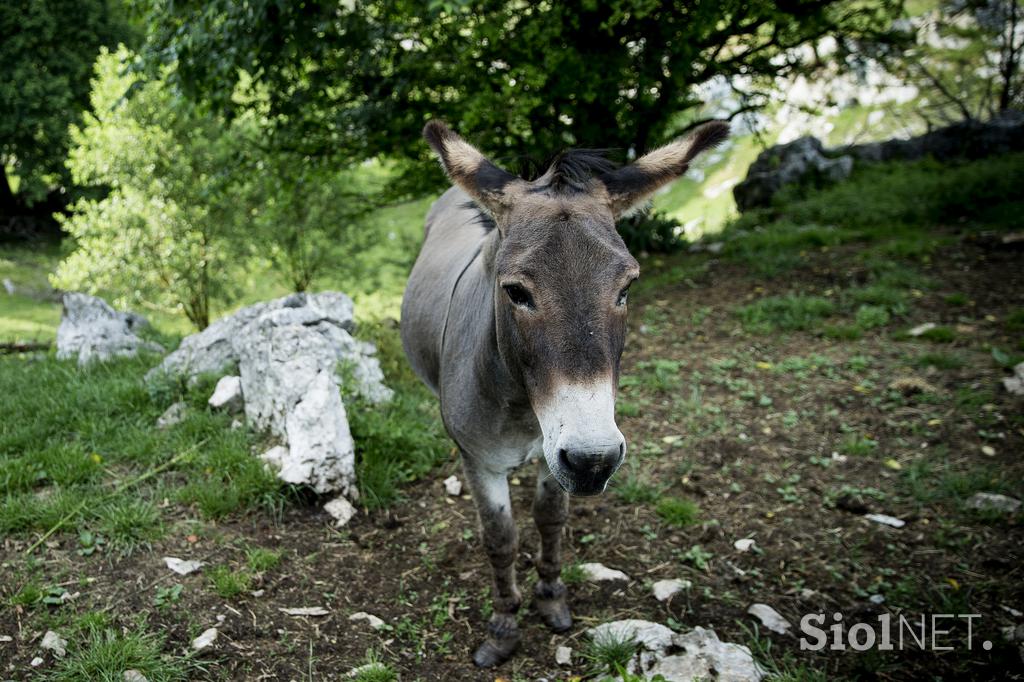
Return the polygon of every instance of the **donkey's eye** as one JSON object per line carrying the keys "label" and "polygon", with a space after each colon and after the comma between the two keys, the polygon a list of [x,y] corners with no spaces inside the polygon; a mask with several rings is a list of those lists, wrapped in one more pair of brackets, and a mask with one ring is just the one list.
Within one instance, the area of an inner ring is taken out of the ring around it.
{"label": "donkey's eye", "polygon": [[616,303],[617,306],[625,306],[628,299],[629,287],[625,287],[619,294]]}
{"label": "donkey's eye", "polygon": [[534,309],[534,302],[532,297],[526,289],[520,285],[516,284],[510,284],[502,286],[513,304],[530,309]]}

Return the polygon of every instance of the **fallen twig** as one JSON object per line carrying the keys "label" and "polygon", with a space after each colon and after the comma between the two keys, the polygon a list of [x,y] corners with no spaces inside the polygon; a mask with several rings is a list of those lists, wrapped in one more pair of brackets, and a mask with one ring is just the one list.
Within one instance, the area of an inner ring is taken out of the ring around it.
{"label": "fallen twig", "polygon": [[51,343],[34,342],[32,343],[0,343],[0,354],[15,354],[49,350]]}

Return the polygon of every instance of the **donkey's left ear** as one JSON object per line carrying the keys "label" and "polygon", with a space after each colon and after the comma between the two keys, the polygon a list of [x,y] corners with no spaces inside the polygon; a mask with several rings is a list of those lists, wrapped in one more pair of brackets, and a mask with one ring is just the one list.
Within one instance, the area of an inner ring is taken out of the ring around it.
{"label": "donkey's left ear", "polygon": [[452,182],[462,188],[481,207],[493,215],[499,214],[507,204],[505,192],[509,185],[517,180],[516,176],[498,167],[441,121],[433,120],[426,124],[423,131],[424,137],[439,158],[442,166]]}
{"label": "donkey's left ear", "polygon": [[722,143],[728,137],[729,125],[726,121],[711,121],[698,127],[689,134],[643,156],[633,163],[600,176],[609,194],[613,214],[618,219],[643,202],[661,187],[681,176],[687,169],[691,161],[701,153]]}

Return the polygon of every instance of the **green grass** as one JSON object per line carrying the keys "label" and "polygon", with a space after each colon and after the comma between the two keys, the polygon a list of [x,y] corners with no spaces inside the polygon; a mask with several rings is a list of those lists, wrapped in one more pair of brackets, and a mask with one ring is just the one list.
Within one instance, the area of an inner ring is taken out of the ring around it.
{"label": "green grass", "polygon": [[917,357],[914,361],[914,364],[919,367],[933,367],[946,370],[958,369],[964,367],[967,362],[963,355],[958,353],[930,352],[926,352]]}
{"label": "green grass", "polygon": [[639,650],[639,645],[631,638],[617,638],[612,632],[605,632],[597,637],[587,640],[580,652],[580,657],[586,662],[591,674],[596,676],[606,674],[615,675],[620,673]]}
{"label": "green grass", "polygon": [[662,489],[647,478],[636,471],[636,467],[629,467],[627,471],[616,477],[611,490],[624,501],[630,504],[650,504],[656,502],[660,497]]}
{"label": "green grass", "polygon": [[835,304],[830,300],[823,297],[799,294],[766,297],[747,305],[739,307],[736,311],[745,329],[751,332],[767,334],[777,331],[798,331],[814,329],[823,319],[832,315],[836,309]]}
{"label": "green grass", "polygon": [[194,660],[166,651],[163,637],[155,633],[146,631],[141,621],[130,627],[119,628],[103,623],[101,618],[68,637],[68,655],[58,662],[48,679],[61,682],[77,682],[84,680],[103,682],[123,682],[124,671],[132,669],[139,671],[149,682],[174,682],[196,678],[196,673],[202,672]]}
{"label": "green grass", "polygon": [[208,576],[215,593],[222,598],[229,599],[248,591],[252,584],[252,576],[247,570],[233,570],[227,566],[222,565],[213,568],[208,572]]}
{"label": "green grass", "polygon": [[255,547],[247,550],[246,554],[248,567],[255,572],[264,572],[278,566],[282,560],[283,552],[270,550],[263,548]]}
{"label": "green grass", "polygon": [[695,503],[686,499],[671,497],[664,497],[659,500],[655,508],[656,514],[667,524],[677,527],[684,527],[692,525],[698,522],[700,517],[700,507]]}

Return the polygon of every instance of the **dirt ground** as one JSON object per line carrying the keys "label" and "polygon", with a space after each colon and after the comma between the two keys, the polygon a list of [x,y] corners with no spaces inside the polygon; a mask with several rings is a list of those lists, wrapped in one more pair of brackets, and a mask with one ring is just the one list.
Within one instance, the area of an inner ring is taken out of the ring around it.
{"label": "dirt ground", "polygon": [[[953,651],[799,651],[799,634],[779,635],[760,630],[756,642],[783,671],[805,666],[834,679],[1022,679],[1021,644],[1006,642],[1001,629],[1024,622],[1010,610],[1024,611],[1024,517],[974,514],[963,508],[964,498],[997,485],[1019,497],[1024,479],[1022,403],[998,386],[1006,372],[993,361],[987,345],[1013,348],[1018,341],[1002,322],[1024,303],[1023,253],[957,237],[919,267],[937,286],[915,293],[906,314],[856,340],[833,340],[814,332],[756,335],[743,332],[733,306],[765,296],[797,291],[827,296],[865,281],[850,248],[808,254],[805,268],[771,280],[754,279],[741,267],[707,255],[688,256],[687,263],[708,263],[651,294],[634,295],[623,374],[640,378],[621,395],[635,407],[620,422],[636,472],[669,496],[693,500],[701,507],[699,523],[677,528],[658,516],[653,503],[626,502],[615,490],[601,497],[573,501],[567,536],[567,562],[598,561],[631,575],[630,583],[570,585],[576,626],[564,637],[550,634],[525,602],[520,619],[523,637],[518,656],[495,671],[478,671],[469,656],[480,640],[488,606],[489,570],[479,545],[472,501],[445,495],[441,480],[460,471],[455,456],[429,479],[408,486],[405,501],[385,511],[358,515],[344,530],[333,529],[316,500],[298,500],[275,518],[260,512],[230,523],[191,531],[185,523],[152,548],[129,556],[77,556],[73,539],[64,537],[37,556],[49,575],[68,575],[76,611],[106,610],[127,626],[140,616],[179,653],[205,628],[219,626],[220,637],[198,657],[210,679],[263,680],[341,679],[372,650],[407,680],[564,679],[586,673],[583,662],[560,668],[553,659],[556,645],[583,648],[585,627],[612,619],[643,618],[681,628],[712,627],[723,640],[752,644],[755,619],[745,613],[751,603],[769,603],[796,626],[803,614],[842,612],[846,623],[874,622],[879,613],[975,613],[973,648],[967,652],[962,619],[945,638]],[[163,556],[199,559],[210,564],[242,565],[245,543],[283,551],[282,562],[260,574],[243,594],[225,599],[212,590],[205,570],[182,578],[164,568]],[[29,669],[43,632],[25,631],[27,616],[20,605],[0,613],[0,633],[19,635],[0,645],[1,676],[24,680],[47,669]],[[531,595],[538,539],[529,516],[534,472],[525,470],[512,482],[521,541],[518,565],[523,595]],[[956,327],[956,339],[944,344],[900,337],[898,332],[928,321]],[[649,584],[664,578],[686,578],[694,586],[665,604],[654,600]],[[18,582],[25,540],[4,539],[4,582]],[[913,358],[932,351],[960,354],[967,362],[960,368],[920,368]],[[154,607],[154,591],[175,583],[184,585],[179,600],[163,608]],[[330,612],[321,617],[288,616],[279,609],[320,605]],[[864,519],[866,511],[892,515],[907,522],[898,529]],[[387,624],[380,632],[348,617],[363,610]],[[733,542],[753,537],[756,549],[740,553]],[[949,305],[950,293],[966,294],[966,305]]]}

